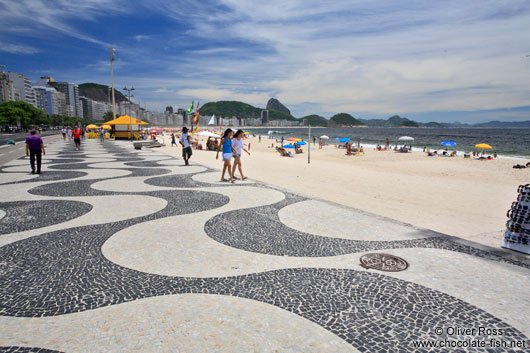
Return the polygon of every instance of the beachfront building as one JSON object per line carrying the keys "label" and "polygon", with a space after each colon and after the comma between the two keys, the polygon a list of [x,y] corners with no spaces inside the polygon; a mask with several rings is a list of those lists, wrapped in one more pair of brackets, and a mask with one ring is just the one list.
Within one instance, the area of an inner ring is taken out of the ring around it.
{"label": "beachfront building", "polygon": [[277,120],[272,120],[265,126],[269,126],[273,127],[275,126],[288,127],[293,127],[300,126],[300,122],[298,121],[291,121],[284,119],[279,119]]}
{"label": "beachfront building", "polygon": [[14,88],[16,88],[19,92],[19,100],[24,101],[36,107],[35,93],[30,80],[26,77],[24,75],[12,72],[8,72],[9,79],[13,84]]}
{"label": "beachfront building", "polygon": [[263,125],[267,125],[269,121],[269,111],[267,110],[262,110],[261,113],[261,120]]}
{"label": "beachfront building", "polygon": [[0,70],[0,103],[4,102],[20,100],[20,91],[15,87],[13,83],[9,78],[8,74]]}
{"label": "beachfront building", "polygon": [[139,104],[137,104],[127,101],[122,101],[117,104],[117,112],[120,116],[124,115],[128,115],[132,117],[138,117],[139,115],[140,108]]}
{"label": "beachfront building", "polygon": [[[47,85],[54,88],[59,91],[64,93],[65,97],[65,102],[67,107],[65,107],[65,114],[76,117],[83,118],[83,109],[82,104],[79,97],[79,92],[78,85],[73,83],[65,82],[56,82],[50,77],[45,76],[40,78],[43,80],[47,80],[48,84]],[[41,82],[40,80],[37,82]]]}
{"label": "beachfront building", "polygon": [[49,116],[54,115],[58,115],[63,114],[63,107],[65,98],[63,93],[58,91],[51,87],[41,86],[35,86],[33,88],[35,92],[36,107],[46,112]]}
{"label": "beachfront building", "polygon": [[261,126],[262,124],[262,120],[260,119],[253,118],[249,118],[247,119],[246,120],[246,125],[249,126]]}
{"label": "beachfront building", "polygon": [[102,120],[106,112],[112,110],[112,106],[107,103],[96,101],[89,98],[81,96],[80,99],[82,106],[84,119],[85,118],[97,120]]}

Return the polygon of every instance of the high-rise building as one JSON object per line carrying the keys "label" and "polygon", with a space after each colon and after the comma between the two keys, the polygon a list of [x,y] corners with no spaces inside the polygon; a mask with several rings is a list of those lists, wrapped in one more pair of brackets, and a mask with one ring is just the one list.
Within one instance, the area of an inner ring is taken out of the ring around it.
{"label": "high-rise building", "polygon": [[81,102],[79,98],[79,92],[78,85],[73,83],[63,82],[55,82],[49,77],[43,77],[40,79],[48,79],[48,86],[53,87],[59,91],[63,92],[65,95],[66,105],[73,107],[71,108],[67,108],[67,111],[72,112],[73,116],[83,118],[83,107]]}
{"label": "high-rise building", "polygon": [[24,101],[36,107],[35,93],[32,87],[31,82],[28,78],[23,75],[16,73],[12,72],[8,72],[9,80],[13,82],[14,87],[19,90],[20,100]]}
{"label": "high-rise building", "polygon": [[48,76],[41,76],[37,81],[36,86],[49,86],[50,83],[54,83],[55,81],[52,77]]}
{"label": "high-rise building", "polygon": [[86,119],[92,119],[93,117],[93,112],[92,99],[85,97],[81,96],[80,99],[82,105],[83,113],[83,117]]}
{"label": "high-rise building", "polygon": [[267,110],[262,110],[261,112],[261,116],[262,124],[265,125],[269,122],[269,111]]}
{"label": "high-rise building", "polygon": [[113,109],[106,103],[93,100],[87,97],[80,96],[80,100],[82,105],[83,113],[83,117],[86,119],[102,120],[104,115],[108,111]]}
{"label": "high-rise building", "polygon": [[58,91],[51,87],[39,86],[33,87],[35,92],[36,106],[40,109],[46,112],[49,116],[56,114],[63,114],[64,93]]}
{"label": "high-rise building", "polygon": [[169,114],[173,114],[173,107],[171,106],[167,106],[165,110],[165,113]]}
{"label": "high-rise building", "polygon": [[19,100],[20,94],[19,90],[15,88],[13,82],[9,78],[8,74],[0,70],[0,103],[5,102]]}

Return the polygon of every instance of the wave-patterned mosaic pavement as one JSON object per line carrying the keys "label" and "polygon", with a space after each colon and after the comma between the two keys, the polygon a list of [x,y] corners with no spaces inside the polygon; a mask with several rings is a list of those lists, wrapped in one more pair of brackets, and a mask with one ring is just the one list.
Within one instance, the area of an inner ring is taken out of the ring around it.
{"label": "wave-patterned mosaic pavement", "polygon": [[[528,261],[369,214],[296,195],[252,181],[239,182],[233,185],[218,182],[219,173],[198,165],[184,167],[182,161],[153,150],[134,151],[129,143],[87,141],[79,152],[61,141],[48,147],[42,176],[28,174],[28,160],[23,158],[0,168],[0,352],[203,351],[403,352],[428,351],[414,346],[415,342],[481,340],[487,342],[524,342],[529,336],[530,267]],[[384,273],[360,267],[359,257],[369,252],[391,253],[407,260],[411,266],[404,272]],[[488,347],[465,348],[469,352],[517,352],[526,348]],[[468,333],[450,334],[455,327],[467,329]]]}

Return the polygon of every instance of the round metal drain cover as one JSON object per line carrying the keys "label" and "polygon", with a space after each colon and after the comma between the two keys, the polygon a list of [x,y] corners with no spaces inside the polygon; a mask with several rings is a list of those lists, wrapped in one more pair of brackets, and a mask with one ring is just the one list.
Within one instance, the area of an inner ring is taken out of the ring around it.
{"label": "round metal drain cover", "polygon": [[401,258],[393,255],[381,253],[373,253],[364,255],[360,258],[361,266],[367,269],[374,269],[382,271],[391,272],[398,272],[407,269],[409,265],[408,262]]}

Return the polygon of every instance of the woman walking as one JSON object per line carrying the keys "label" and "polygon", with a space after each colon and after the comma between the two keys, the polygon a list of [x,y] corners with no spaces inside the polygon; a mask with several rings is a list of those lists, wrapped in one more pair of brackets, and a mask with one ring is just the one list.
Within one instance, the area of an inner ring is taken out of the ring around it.
{"label": "woman walking", "polygon": [[[221,181],[228,181],[224,177],[226,171],[228,170],[231,182],[234,183],[234,180],[232,172],[231,159],[234,153],[233,149],[232,142],[233,131],[229,128],[225,131],[221,140],[220,145],[223,149],[222,155],[224,163],[221,177]],[[219,146],[217,151],[216,160],[219,156]]]}
{"label": "woman walking", "polygon": [[245,151],[249,156],[250,153],[245,147],[244,143],[242,139],[243,135],[243,130],[238,130],[235,134],[232,142],[232,146],[234,151],[234,164],[232,170],[232,175],[235,180],[235,171],[237,167],[241,176],[242,180],[248,179],[244,175],[242,170],[241,157],[242,151]]}

